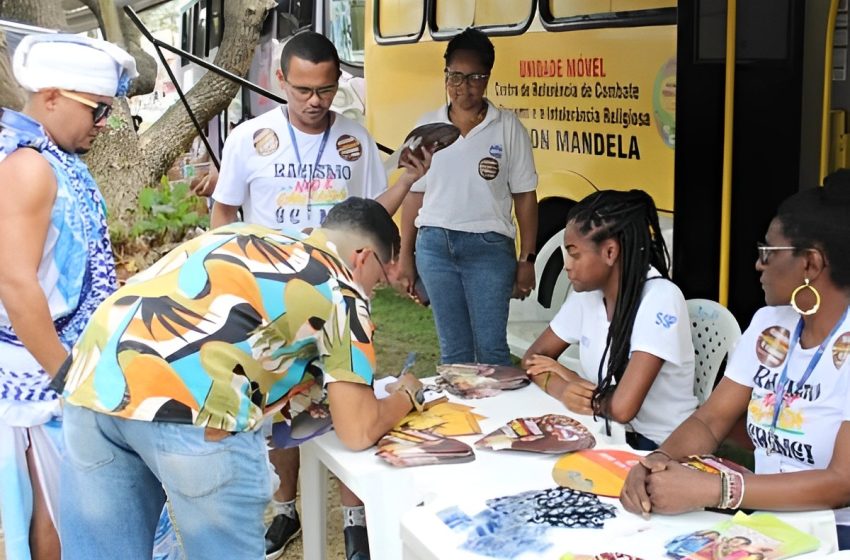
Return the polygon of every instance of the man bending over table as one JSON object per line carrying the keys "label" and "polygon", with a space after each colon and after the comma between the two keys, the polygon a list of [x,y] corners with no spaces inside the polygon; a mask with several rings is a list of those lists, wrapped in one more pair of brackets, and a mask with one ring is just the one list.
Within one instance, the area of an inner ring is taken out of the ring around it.
{"label": "man bending over table", "polygon": [[413,408],[420,382],[408,373],[388,398],[377,400],[371,387],[375,366],[369,298],[375,285],[386,278],[384,266],[398,255],[399,233],[388,212],[376,201],[352,197],[332,208],[323,225],[308,235],[240,224],[215,229],[178,247],[101,305],[71,355],[66,379],[65,436],[68,458],[62,472],[61,539],[68,558],[113,559],[118,546],[126,558],[150,558],[155,526],[167,495],[187,558],[265,558],[263,513],[273,490],[262,426],[264,418],[280,412],[283,422],[275,436],[300,441],[331,427],[322,421],[322,402],[326,399],[333,425],[341,441],[354,451],[370,447]]}

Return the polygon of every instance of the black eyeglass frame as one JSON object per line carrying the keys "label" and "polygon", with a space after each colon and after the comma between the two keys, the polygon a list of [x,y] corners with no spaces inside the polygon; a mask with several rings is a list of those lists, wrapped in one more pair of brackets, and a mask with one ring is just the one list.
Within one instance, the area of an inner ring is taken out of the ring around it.
{"label": "black eyeglass frame", "polygon": [[444,71],[445,79],[445,83],[453,87],[460,87],[465,82],[470,85],[479,86],[490,77],[491,73],[472,73],[466,74],[461,72],[451,71],[447,67]]}

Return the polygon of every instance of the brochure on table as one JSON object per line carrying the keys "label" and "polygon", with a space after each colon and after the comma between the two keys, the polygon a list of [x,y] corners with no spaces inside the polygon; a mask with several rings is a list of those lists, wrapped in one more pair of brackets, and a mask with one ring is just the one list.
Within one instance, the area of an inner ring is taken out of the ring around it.
{"label": "brochure on table", "polygon": [[[603,503],[615,505],[618,509],[617,517],[606,521],[604,530],[551,528],[547,534],[553,545],[546,552],[539,554],[524,554],[516,558],[520,560],[558,560],[566,553],[594,555],[604,552],[619,552],[647,559],[665,559],[665,544],[676,537],[696,530],[708,528],[733,518],[729,515],[704,511],[674,516],[654,515],[647,519],[625,512],[617,499],[601,497]],[[484,496],[472,489],[466,498],[443,495],[433,500],[426,506],[411,510],[402,517],[402,539],[410,550],[425,548],[428,552],[412,558],[451,558],[455,560],[480,560],[485,557],[460,549],[467,537],[452,530],[439,519],[438,512],[455,507],[471,516],[486,508],[486,499],[505,494],[497,488],[489,488],[489,496]],[[818,560],[837,550],[833,515],[830,510],[800,513],[775,513],[778,518],[819,539],[822,544],[817,551],[793,557],[802,560]]]}

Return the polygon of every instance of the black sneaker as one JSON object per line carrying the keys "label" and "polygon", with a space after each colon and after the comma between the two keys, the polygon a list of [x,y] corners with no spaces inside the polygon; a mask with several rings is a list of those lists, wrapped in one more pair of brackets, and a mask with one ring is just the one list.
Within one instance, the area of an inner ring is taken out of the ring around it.
{"label": "black sneaker", "polygon": [[370,560],[370,556],[367,530],[365,526],[354,525],[344,528],[345,556],[347,560]]}
{"label": "black sneaker", "polygon": [[288,544],[297,538],[301,532],[301,525],[297,512],[294,518],[288,516],[284,514],[279,514],[275,516],[265,535],[266,560],[276,560],[282,556]]}

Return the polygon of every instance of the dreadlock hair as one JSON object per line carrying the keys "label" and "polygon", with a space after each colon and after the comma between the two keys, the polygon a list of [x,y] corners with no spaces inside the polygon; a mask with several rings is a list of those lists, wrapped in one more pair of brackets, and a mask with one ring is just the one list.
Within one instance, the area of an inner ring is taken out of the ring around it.
{"label": "dreadlock hair", "polygon": [[[570,209],[566,222],[573,222],[580,233],[596,244],[609,239],[615,239],[619,245],[620,276],[616,304],[606,339],[606,346],[599,364],[597,385],[592,398],[592,406],[595,413],[606,417],[608,398],[620,381],[628,363],[632,331],[647,273],[650,266],[655,267],[664,279],[669,279],[668,267],[669,254],[661,233],[656,206],[650,196],[642,190],[619,191],[603,190],[590,195]],[[603,374],[603,366],[610,349],[610,356],[607,371]]]}

